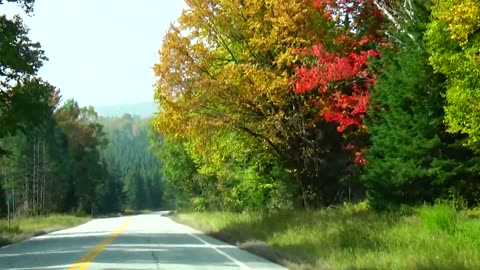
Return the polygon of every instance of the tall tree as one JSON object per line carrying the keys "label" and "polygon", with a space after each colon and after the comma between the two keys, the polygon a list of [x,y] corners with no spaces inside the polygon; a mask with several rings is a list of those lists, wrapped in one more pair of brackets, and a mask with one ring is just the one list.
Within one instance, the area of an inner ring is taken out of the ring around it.
{"label": "tall tree", "polygon": [[70,190],[67,198],[72,209],[77,209],[86,213],[96,213],[99,208],[99,201],[100,196],[98,186],[102,185],[107,181],[107,177],[104,172],[104,167],[107,165],[101,162],[100,150],[105,147],[107,143],[103,127],[95,119],[95,112],[86,108],[80,108],[74,100],[68,100],[56,113],[55,117],[62,132],[67,140],[68,150],[71,160],[71,171],[68,190]]}
{"label": "tall tree", "polygon": [[[225,1],[193,0],[187,2],[189,8],[181,16],[176,25],[172,25],[163,42],[160,57],[160,63],[155,66],[155,72],[158,78],[156,97],[162,108],[155,121],[155,128],[166,135],[185,140],[194,140],[205,146],[211,138],[219,138],[224,134],[242,134],[231,138],[241,139],[247,136],[254,139],[245,152],[252,152],[261,148],[265,155],[273,154],[276,158],[275,163],[284,168],[284,175],[288,175],[302,196],[303,204],[307,206],[309,189],[316,187],[315,193],[320,194],[325,190],[332,189],[318,197],[322,203],[328,203],[336,199],[331,190],[338,189],[338,178],[332,171],[342,171],[346,163],[328,155],[341,147],[338,142],[341,135],[332,132],[333,125],[324,122],[305,106],[304,98],[293,93],[290,78],[294,71],[293,63],[296,57],[293,49],[310,46],[314,40],[329,34],[327,21],[315,10],[310,2],[294,0],[284,1]],[[324,23],[326,27],[316,27],[315,22]],[[198,153],[206,152],[196,147]],[[265,165],[272,169],[276,166]]]}
{"label": "tall tree", "polygon": [[[18,15],[10,19],[3,13],[0,17],[0,113],[0,124],[2,128],[0,131],[0,138],[15,133],[18,129],[20,122],[24,123],[33,122],[38,124],[40,120],[49,117],[40,111],[36,112],[33,107],[31,110],[25,110],[31,106],[39,106],[44,105],[45,93],[44,89],[51,87],[37,78],[32,78],[36,73],[46,58],[38,42],[32,42],[27,36],[28,30]],[[22,2],[28,10],[33,1]],[[5,152],[0,145],[0,155]],[[21,112],[17,110],[24,108]]]}
{"label": "tall tree", "polygon": [[427,48],[430,54],[430,62],[436,71],[443,74],[447,77],[448,87],[446,93],[445,120],[449,131],[453,133],[461,132],[468,135],[466,142],[475,151],[480,152],[480,94],[478,90],[480,86],[480,80],[478,76],[480,72],[479,62],[480,36],[480,2],[476,0],[465,1],[461,0],[434,0],[431,7],[433,20],[429,23],[425,36],[427,41]]}
{"label": "tall tree", "polygon": [[[423,36],[430,13],[424,4],[414,6],[415,20],[408,24],[401,24],[392,42],[402,41],[393,48],[385,48],[382,52],[382,59],[376,63],[380,73],[372,92],[372,104],[369,111],[368,130],[371,137],[371,146],[366,152],[367,163],[362,177],[367,189],[368,198],[374,206],[383,208],[404,203],[413,204],[421,203],[445,196],[452,192],[459,193],[472,200],[472,189],[477,183],[479,159],[461,145],[462,136],[447,133],[443,124],[444,110],[445,77],[435,73],[429,63]],[[408,33],[402,30],[408,28]]]}

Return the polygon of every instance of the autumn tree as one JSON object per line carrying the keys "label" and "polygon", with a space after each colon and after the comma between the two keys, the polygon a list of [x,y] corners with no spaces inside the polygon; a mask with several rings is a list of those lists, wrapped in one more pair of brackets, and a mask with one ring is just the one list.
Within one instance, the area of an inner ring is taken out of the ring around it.
{"label": "autumn tree", "polygon": [[301,119],[310,112],[303,110],[303,99],[293,94],[290,82],[295,56],[292,49],[308,46],[315,38],[326,34],[325,28],[313,26],[313,20],[323,20],[308,2],[293,0],[287,2],[247,1],[193,1],[186,1],[189,7],[180,17],[177,24],[172,25],[165,37],[160,54],[160,63],[154,67],[158,78],[156,97],[161,106],[161,110],[155,122],[156,129],[173,137],[192,139],[200,145],[206,145],[210,138],[218,138],[217,134],[238,133],[244,134],[232,138],[241,138],[245,135],[254,138],[254,142],[246,147],[274,153],[282,167],[291,168],[284,171],[297,181],[298,187],[306,195],[307,186],[302,187],[302,180],[308,178],[308,167],[314,166],[317,173],[326,168],[323,155],[328,151],[329,146],[324,147],[316,141],[318,137],[328,138],[320,124],[316,126]]}
{"label": "autumn tree", "polygon": [[[314,4],[322,15],[334,25],[331,35],[319,40],[316,44],[311,47],[301,49],[297,52],[303,59],[304,64],[296,69],[295,87],[294,92],[300,95],[305,95],[309,106],[316,108],[325,120],[336,124],[338,132],[343,133],[348,137],[349,133],[361,133],[366,130],[363,121],[369,101],[369,91],[375,80],[375,76],[370,71],[368,67],[368,61],[380,55],[377,50],[383,38],[378,32],[383,22],[383,17],[372,1],[345,1],[315,0]],[[357,147],[356,161],[360,163],[364,162],[357,145],[347,144],[346,148],[353,149]]]}
{"label": "autumn tree", "polygon": [[433,19],[429,24],[425,36],[427,43],[427,48],[430,54],[430,62],[436,71],[447,76],[448,87],[446,92],[445,119],[449,132],[455,133],[460,132],[468,135],[466,142],[470,148],[476,151],[480,151],[480,95],[479,91],[480,83],[478,76],[480,72],[479,64],[480,32],[480,2],[475,0],[464,1],[458,0],[451,1],[435,0],[431,6]]}
{"label": "autumn tree", "polygon": [[[322,19],[317,26],[327,30],[322,35],[318,35],[310,46],[295,49],[295,52],[299,60],[296,65],[294,75],[291,81],[293,85],[293,92],[301,98],[303,110],[309,115],[303,121],[308,126],[318,127],[322,125],[335,127],[334,132],[325,133],[331,141],[326,143],[316,139],[314,148],[324,148],[328,154],[324,155],[327,167],[318,172],[311,169],[319,166],[308,166],[308,172],[313,179],[324,178],[325,172],[332,168],[336,168],[334,173],[330,176],[332,183],[337,183],[337,191],[330,190],[326,192],[328,186],[321,186],[316,192],[336,193],[339,201],[352,198],[352,192],[357,198],[362,197],[362,186],[358,180],[359,174],[359,164],[365,163],[362,151],[369,144],[365,126],[363,122],[369,102],[369,92],[375,80],[375,76],[369,69],[368,65],[370,60],[379,56],[378,47],[382,45],[383,35],[379,30],[384,21],[383,16],[372,1],[320,1],[311,1]],[[345,174],[338,173],[339,169]],[[324,127],[323,131],[329,130]]]}
{"label": "autumn tree", "polygon": [[210,130],[235,128],[251,134],[278,151],[275,125],[282,120],[285,113],[281,108],[287,106],[290,92],[286,65],[292,57],[290,48],[309,43],[309,38],[295,34],[305,32],[304,26],[309,20],[304,17],[310,14],[309,5],[299,1],[291,1],[285,5],[274,2],[269,4],[263,1],[222,1],[194,0],[186,2],[190,8],[181,15],[176,26],[172,25],[163,42],[160,63],[154,67],[158,78],[156,99],[162,104],[161,114],[155,123],[158,130],[182,136],[193,134],[206,133]]}

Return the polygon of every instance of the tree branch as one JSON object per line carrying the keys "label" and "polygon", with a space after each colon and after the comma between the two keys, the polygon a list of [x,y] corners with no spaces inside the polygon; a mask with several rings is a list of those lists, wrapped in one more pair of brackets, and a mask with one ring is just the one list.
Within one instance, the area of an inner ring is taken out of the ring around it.
{"label": "tree branch", "polygon": [[237,126],[237,128],[253,136],[253,137],[261,139],[265,141],[274,151],[277,155],[280,155],[281,152],[279,148],[270,140],[264,136],[253,131],[243,126]]}
{"label": "tree branch", "polygon": [[[387,18],[389,20],[394,24],[396,28],[400,30],[402,33],[406,33],[413,41],[416,41],[415,37],[410,33],[409,33],[402,29],[399,22],[399,21],[394,17],[399,15],[395,13],[395,12],[387,7],[384,3],[380,3],[379,0],[372,0],[375,5]],[[405,4],[404,2],[404,7],[408,16],[411,18],[413,17],[413,12],[411,11],[406,8],[407,2],[411,9],[412,7],[410,0],[406,0]]]}

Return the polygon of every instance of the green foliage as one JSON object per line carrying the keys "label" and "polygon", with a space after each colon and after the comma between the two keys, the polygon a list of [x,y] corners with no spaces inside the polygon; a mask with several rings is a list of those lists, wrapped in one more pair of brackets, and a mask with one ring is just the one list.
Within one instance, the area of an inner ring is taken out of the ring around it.
{"label": "green foliage", "polygon": [[[55,212],[74,212],[94,214],[120,210],[121,194],[122,189],[118,181],[108,174],[107,165],[99,152],[108,144],[102,125],[98,123],[96,113],[92,107],[80,108],[74,100],[67,100],[63,106],[58,108],[60,97],[59,92],[55,87],[39,78],[36,73],[46,59],[39,43],[31,41],[28,36],[28,30],[18,15],[8,19],[6,15],[0,15],[0,178],[2,182],[0,216],[5,212],[4,197],[6,193],[13,197],[12,208],[15,215],[34,215]],[[18,4],[28,13],[33,11],[33,0],[8,0]]]}
{"label": "green foliage", "polygon": [[208,139],[200,137],[187,141],[181,141],[167,138],[157,142],[158,138],[152,138],[153,149],[158,155],[162,162],[162,169],[165,186],[165,199],[180,208],[192,208],[199,211],[211,209],[236,211],[285,208],[292,205],[292,200],[286,179],[287,173],[279,166],[277,157],[261,148],[257,140],[240,132],[215,133]]}
{"label": "green foliage", "polygon": [[27,36],[28,30],[18,15],[9,20],[5,15],[0,15],[0,44],[0,52],[2,56],[0,59],[0,86],[2,90],[9,87],[9,83],[17,80],[26,78],[29,75],[35,75],[38,70],[46,59],[43,52],[40,48],[40,44],[31,41]]}
{"label": "green foliage", "polygon": [[[110,143],[102,151],[102,155],[108,165],[108,173],[111,177],[110,184],[120,188],[119,192],[123,193],[121,200],[122,207],[135,210],[148,209],[157,209],[163,206],[163,181],[160,170],[162,166],[159,160],[149,149],[149,120],[126,114],[121,117],[101,118],[100,121],[105,127],[106,137]],[[111,200],[116,200],[117,197],[111,196]]]}
{"label": "green foliage", "polygon": [[480,95],[478,90],[480,86],[478,75],[480,71],[478,54],[480,49],[479,21],[480,17],[480,2],[476,0],[434,0],[432,7],[432,18],[425,33],[425,37],[430,56],[429,60],[436,72],[443,74],[447,77],[448,88],[446,92],[445,119],[449,132],[455,133],[460,132],[468,135],[466,142],[469,147],[476,151],[480,151]]}
{"label": "green foliage", "polygon": [[70,159],[70,171],[67,189],[66,203],[69,211],[77,208],[87,213],[93,214],[98,212],[101,193],[99,187],[105,184],[108,180],[108,176],[105,169],[106,164],[102,160],[100,154],[101,149],[106,146],[105,135],[102,125],[97,122],[95,118],[95,112],[90,108],[80,108],[75,101],[69,100],[61,107],[56,111],[55,116],[60,129],[64,135],[67,142],[68,155]]}
{"label": "green foliage", "polygon": [[34,79],[24,79],[20,81],[8,91],[5,94],[7,101],[5,101],[5,107],[6,111],[2,112],[4,128],[0,135],[13,134],[17,131],[26,132],[33,127],[40,127],[52,123],[48,123],[54,110],[60,99],[58,90],[52,85],[40,79],[32,78]]}
{"label": "green foliage", "polygon": [[[100,155],[100,151],[106,144],[103,128],[95,119],[95,112],[90,108],[80,108],[76,102],[72,100],[67,101],[63,106],[54,111],[58,99],[51,97],[44,106],[51,106],[44,109],[40,107],[30,107],[34,112],[49,114],[37,125],[31,124],[25,125],[24,132],[1,139],[3,145],[11,153],[0,160],[0,167],[4,180],[6,191],[14,197],[15,204],[14,211],[16,215],[37,214],[56,212],[80,212],[92,215],[120,210],[119,202],[121,195],[121,186],[112,181],[107,171],[106,164]],[[16,121],[19,125],[24,123]],[[16,111],[22,112],[20,108]]]}
{"label": "green foliage", "polygon": [[[18,15],[10,20],[4,15],[0,15],[0,127],[0,139],[19,130],[25,131],[28,125],[38,125],[49,115],[48,110],[51,106],[48,102],[54,91],[53,86],[33,77],[46,59],[39,43],[32,42],[27,36],[28,30]],[[0,145],[0,157],[7,152]]]}
{"label": "green foliage", "polygon": [[8,212],[6,198],[6,194],[4,186],[4,184],[3,184],[5,180],[0,176],[0,218],[3,218],[7,216]]}
{"label": "green foliage", "polygon": [[124,179],[124,191],[127,195],[127,204],[128,208],[135,210],[147,209],[147,199],[145,196],[147,193],[144,180],[139,174],[134,172],[133,174],[128,174]]}
{"label": "green foliage", "polygon": [[[362,178],[367,188],[367,197],[375,207],[383,208],[403,204],[420,204],[425,201],[432,202],[437,198],[447,196],[452,189],[468,197],[473,202],[473,195],[470,189],[478,184],[479,159],[462,146],[462,136],[455,134],[448,134],[443,124],[444,110],[445,77],[435,73],[428,62],[428,55],[422,41],[413,42],[410,38],[400,34],[403,43],[393,50],[384,50],[380,62],[381,72],[372,93],[372,103],[367,124],[371,140],[371,147],[365,151],[367,162]],[[429,13],[424,9],[417,8],[415,25],[405,25],[413,34],[421,38]]]}
{"label": "green foliage", "polygon": [[158,137],[153,139],[152,140],[152,149],[155,151],[162,163],[162,176],[164,180],[165,187],[164,196],[166,201],[172,206],[181,209],[189,208],[191,207],[195,197],[199,196],[201,193],[199,186],[194,180],[194,176],[197,175],[197,169],[193,161],[187,152],[183,143],[164,138],[160,142]]}
{"label": "green foliage", "polygon": [[[351,152],[344,151],[345,141],[332,124],[326,123],[318,114],[318,109],[309,105],[316,100],[293,94],[292,77],[299,57],[294,51],[330,34],[334,23],[326,23],[321,13],[308,1],[299,0],[277,1],[203,1],[187,1],[188,10],[183,11],[177,22],[171,26],[166,34],[159,53],[160,61],[153,69],[157,78],[155,98],[161,108],[153,121],[156,131],[172,138],[183,140],[191,157],[198,168],[198,186],[203,189],[202,198],[194,200],[202,205],[209,204],[221,209],[243,210],[268,205],[276,208],[281,199],[273,203],[272,197],[285,198],[285,205],[302,205],[306,208],[337,203],[345,198],[354,181]],[[223,196],[210,196],[213,191]]]}
{"label": "green foliage", "polygon": [[216,180],[215,187],[212,191],[219,200],[220,209],[240,210],[259,209],[268,205],[275,207],[270,200],[270,198],[282,183],[281,174],[271,171],[278,169],[278,159],[268,151],[263,150],[257,140],[240,132],[226,132],[212,135],[208,140],[198,139],[192,140],[186,143],[187,150],[194,162],[198,167],[198,173],[207,176]]}

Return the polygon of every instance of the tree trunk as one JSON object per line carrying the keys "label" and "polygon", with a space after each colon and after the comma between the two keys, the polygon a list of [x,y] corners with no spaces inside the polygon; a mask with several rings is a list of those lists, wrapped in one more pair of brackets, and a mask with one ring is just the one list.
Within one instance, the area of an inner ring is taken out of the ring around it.
{"label": "tree trunk", "polygon": [[36,198],[37,180],[37,173],[38,175],[37,166],[37,162],[38,156],[37,158],[36,140],[37,140],[35,136],[33,139],[33,161],[32,168],[33,166],[32,181],[32,212],[34,216],[36,213]]}
{"label": "tree trunk", "polygon": [[303,185],[302,181],[301,181],[299,173],[297,172],[295,175],[296,180],[298,184],[301,189],[303,201],[303,205],[306,211],[307,210],[308,212],[309,208],[309,205],[306,192]]}
{"label": "tree trunk", "polygon": [[45,207],[45,198],[46,180],[46,170],[47,172],[46,165],[46,157],[45,159],[46,153],[46,142],[44,138],[43,141],[43,153],[42,164],[43,170],[42,180],[41,199],[41,204],[43,211]]}
{"label": "tree trunk", "polygon": [[15,196],[16,196],[15,192],[15,188],[13,188],[12,191],[12,196],[13,200],[12,204],[13,216],[14,220],[16,217],[16,209],[15,211],[16,200]]}
{"label": "tree trunk", "polygon": [[25,210],[28,214],[29,208],[29,185],[28,181],[29,183],[28,175],[29,177],[28,168],[28,158],[26,158],[25,161],[25,173],[24,178],[25,182],[24,184],[25,186],[24,199]]}

